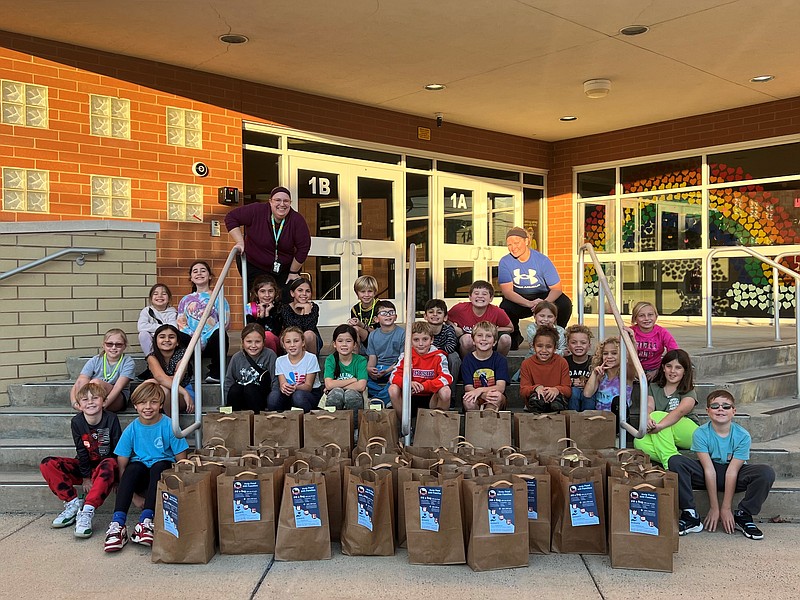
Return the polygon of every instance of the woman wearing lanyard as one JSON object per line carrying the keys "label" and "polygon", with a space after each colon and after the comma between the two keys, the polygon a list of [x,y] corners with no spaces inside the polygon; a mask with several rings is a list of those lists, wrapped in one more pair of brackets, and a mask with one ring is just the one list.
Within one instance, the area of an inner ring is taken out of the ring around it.
{"label": "woman wearing lanyard", "polygon": [[[225,219],[225,224],[236,247],[246,253],[248,270],[248,290],[258,275],[269,274],[275,278],[286,296],[286,284],[298,278],[311,246],[311,238],[308,226],[303,216],[291,208],[291,197],[288,188],[278,186],[271,190],[269,204],[255,203],[236,208],[229,212]],[[242,230],[243,226],[247,228],[245,237]]]}

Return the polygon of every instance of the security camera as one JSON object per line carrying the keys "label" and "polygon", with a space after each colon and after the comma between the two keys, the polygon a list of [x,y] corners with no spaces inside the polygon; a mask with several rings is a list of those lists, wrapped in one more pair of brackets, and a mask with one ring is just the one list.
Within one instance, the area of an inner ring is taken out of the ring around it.
{"label": "security camera", "polygon": [[192,170],[195,175],[199,177],[204,177],[208,176],[209,172],[209,168],[205,163],[201,162],[195,162],[192,166]]}
{"label": "security camera", "polygon": [[441,127],[443,124],[443,120],[444,116],[443,113],[437,113],[435,114],[436,118],[437,127]]}

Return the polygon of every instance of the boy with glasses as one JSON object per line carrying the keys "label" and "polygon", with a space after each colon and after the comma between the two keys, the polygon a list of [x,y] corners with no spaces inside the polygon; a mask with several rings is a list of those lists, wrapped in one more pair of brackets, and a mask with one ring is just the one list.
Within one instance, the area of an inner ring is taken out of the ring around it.
{"label": "boy with glasses", "polygon": [[380,327],[371,332],[367,340],[367,352],[368,358],[367,367],[368,377],[367,382],[368,398],[381,400],[387,407],[391,405],[388,392],[389,378],[392,368],[396,365],[403,350],[405,339],[405,330],[395,324],[397,313],[394,304],[388,300],[379,300],[375,305],[375,313],[374,320]]}
{"label": "boy with glasses", "polygon": [[[709,531],[714,531],[720,522],[726,533],[732,534],[736,530],[742,531],[745,537],[756,540],[763,539],[763,532],[754,524],[752,516],[759,513],[775,479],[775,472],[770,466],[762,464],[745,464],[750,457],[751,435],[742,427],[732,421],[736,412],[734,397],[726,390],[715,390],[709,394],[706,401],[709,421],[695,430],[691,450],[697,453],[697,460],[681,455],[672,456],[669,460],[669,470],[677,473],[679,481],[679,505],[682,512],[679,521],[679,535],[702,531],[704,527]],[[695,509],[692,488],[708,490],[710,509],[704,521],[700,520]],[[744,491],[745,495],[736,511],[732,510],[733,495]],[[719,503],[718,490],[723,492],[722,504]]]}

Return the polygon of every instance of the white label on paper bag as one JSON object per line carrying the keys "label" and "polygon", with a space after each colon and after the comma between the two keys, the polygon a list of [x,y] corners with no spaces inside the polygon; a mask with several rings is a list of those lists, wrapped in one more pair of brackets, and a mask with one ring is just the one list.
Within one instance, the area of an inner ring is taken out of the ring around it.
{"label": "white label on paper bag", "polygon": [[292,498],[292,502],[294,510],[295,525],[297,528],[320,527],[322,526],[319,510],[319,504],[316,484],[308,484],[310,485],[295,486],[291,488]]}
{"label": "white label on paper bag", "polygon": [[600,521],[597,509],[597,504],[593,482],[585,482],[569,485],[570,510],[571,524],[573,527],[593,525],[599,525]]}
{"label": "white label on paper bag", "polygon": [[656,493],[652,492],[644,492],[636,490],[631,490],[629,504],[630,532],[658,536],[659,534],[658,497]]}
{"label": "white label on paper bag", "polygon": [[488,508],[489,528],[490,534],[513,534],[515,531],[515,523],[514,506],[513,489],[509,488],[490,488],[488,491]]}
{"label": "white label on paper bag", "polygon": [[357,523],[372,532],[373,528],[374,498],[374,488],[359,484],[357,487],[357,503],[358,507],[357,514]]}
{"label": "white label on paper bag", "polygon": [[528,520],[538,520],[537,482],[536,479],[526,479],[527,486],[528,508]]}
{"label": "white label on paper bag", "polygon": [[162,492],[162,502],[164,526],[165,531],[179,538],[178,521],[178,500],[176,496],[167,492]]}
{"label": "white label on paper bag", "polygon": [[261,517],[260,504],[260,483],[256,480],[235,480],[232,482],[233,490],[233,517],[235,523],[251,521],[260,521]]}
{"label": "white label on paper bag", "polygon": [[442,497],[442,487],[419,487],[418,490],[419,497],[420,527],[423,531],[429,531],[438,532],[440,524],[441,505]]}

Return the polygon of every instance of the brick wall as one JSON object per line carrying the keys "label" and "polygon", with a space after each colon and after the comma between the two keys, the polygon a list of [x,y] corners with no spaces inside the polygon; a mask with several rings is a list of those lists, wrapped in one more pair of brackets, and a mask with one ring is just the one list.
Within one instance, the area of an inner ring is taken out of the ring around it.
{"label": "brick wall", "polygon": [[67,378],[65,360],[67,356],[97,354],[103,335],[108,329],[118,327],[126,331],[132,352],[140,352],[136,325],[139,313],[145,305],[148,290],[156,281],[156,237],[159,225],[98,221],[90,223],[52,223],[0,224],[0,272],[5,272],[68,247],[104,248],[104,255],[87,255],[82,266],[75,263],[76,255],[64,256],[4,280],[0,286],[0,300],[4,309],[0,312],[0,406],[8,404],[7,388],[8,384]]}

